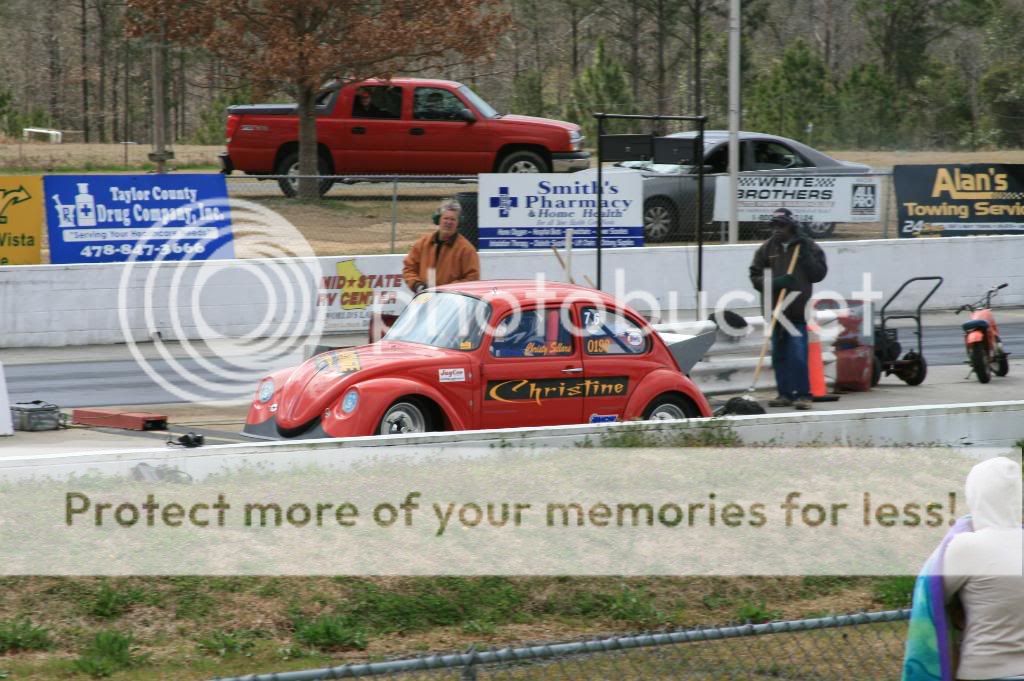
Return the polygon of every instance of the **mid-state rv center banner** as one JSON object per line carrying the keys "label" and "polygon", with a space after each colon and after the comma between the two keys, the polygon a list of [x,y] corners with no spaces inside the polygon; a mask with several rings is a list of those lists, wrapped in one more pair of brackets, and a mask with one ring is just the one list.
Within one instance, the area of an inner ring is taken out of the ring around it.
{"label": "mid-state rv center banner", "polygon": [[953,236],[1024,233],[1024,164],[947,164],[943,165],[896,165],[893,169],[900,237]]}

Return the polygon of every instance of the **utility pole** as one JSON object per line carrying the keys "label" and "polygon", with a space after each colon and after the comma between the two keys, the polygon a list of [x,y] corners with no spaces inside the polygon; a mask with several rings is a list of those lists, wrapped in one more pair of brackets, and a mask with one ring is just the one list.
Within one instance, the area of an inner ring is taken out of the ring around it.
{"label": "utility pole", "polygon": [[740,122],[740,9],[740,0],[731,0],[730,6],[728,44],[729,50],[728,68],[729,80],[728,90],[729,96],[729,105],[728,117],[729,131],[728,154],[729,178],[729,214],[728,237],[729,243],[738,243],[739,236],[737,199],[740,156],[739,130]]}
{"label": "utility pole", "polygon": [[154,118],[153,133],[153,142],[154,148],[148,158],[156,164],[156,172],[161,174],[166,172],[166,161],[174,159],[174,152],[166,150],[165,70],[164,65],[166,35],[164,22],[162,20],[158,43],[153,46],[152,53],[152,77]]}

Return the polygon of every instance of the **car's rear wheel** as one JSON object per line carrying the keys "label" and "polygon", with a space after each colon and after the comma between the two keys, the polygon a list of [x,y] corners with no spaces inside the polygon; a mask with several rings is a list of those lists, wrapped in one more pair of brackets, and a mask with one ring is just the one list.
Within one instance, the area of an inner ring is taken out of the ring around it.
{"label": "car's rear wheel", "polygon": [[378,433],[382,435],[397,434],[411,434],[429,432],[432,426],[430,414],[418,400],[411,398],[403,398],[394,404],[387,410],[382,418],[378,428]]}
{"label": "car's rear wheel", "polygon": [[513,152],[503,157],[500,162],[497,169],[497,173],[543,173],[550,172],[550,167],[543,157],[534,152],[522,150]]}
{"label": "car's rear wheel", "polygon": [[654,243],[663,242],[669,239],[671,235],[677,231],[678,213],[672,202],[664,198],[652,198],[645,202],[643,216],[645,241]]}
{"label": "car's rear wheel", "polygon": [[807,232],[813,239],[821,239],[831,237],[835,231],[836,223],[822,222],[806,222],[805,227]]}
{"label": "car's rear wheel", "polygon": [[644,412],[643,420],[683,420],[700,417],[699,413],[689,401],[677,395],[668,394],[655,397]]}
{"label": "car's rear wheel", "polygon": [[[298,193],[299,158],[297,150],[284,155],[275,171],[277,175],[289,176],[278,180],[279,187],[286,197],[296,197]],[[329,175],[330,171],[327,161],[323,156],[318,155],[318,175]],[[333,184],[333,180],[320,180],[318,188],[319,194],[322,196],[327,193]]]}

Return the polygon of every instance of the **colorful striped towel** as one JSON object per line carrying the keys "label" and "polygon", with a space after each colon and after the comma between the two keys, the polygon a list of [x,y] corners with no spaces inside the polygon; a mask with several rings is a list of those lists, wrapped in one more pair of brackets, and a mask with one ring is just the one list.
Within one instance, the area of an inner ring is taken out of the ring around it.
{"label": "colorful striped towel", "polygon": [[954,536],[963,532],[973,532],[970,516],[964,516],[956,521],[925,564],[915,583],[905,652],[902,681],[954,681],[953,643],[951,627],[945,603],[942,568],[946,548]]}

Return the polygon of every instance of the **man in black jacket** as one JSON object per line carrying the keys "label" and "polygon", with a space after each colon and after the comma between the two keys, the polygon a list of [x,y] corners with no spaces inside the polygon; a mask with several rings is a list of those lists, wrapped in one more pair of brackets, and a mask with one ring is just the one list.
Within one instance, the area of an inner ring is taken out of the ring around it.
{"label": "man in black jacket", "polygon": [[[755,254],[749,270],[752,284],[762,294],[767,310],[773,310],[780,292],[784,292],[783,306],[772,335],[772,361],[779,395],[768,404],[775,407],[793,406],[802,410],[811,409],[811,398],[809,385],[806,310],[812,291],[812,285],[823,280],[828,272],[824,251],[811,239],[800,233],[800,226],[788,209],[780,208],[775,211],[771,219],[773,235],[760,246]],[[801,248],[792,274],[787,272],[797,245]]]}

